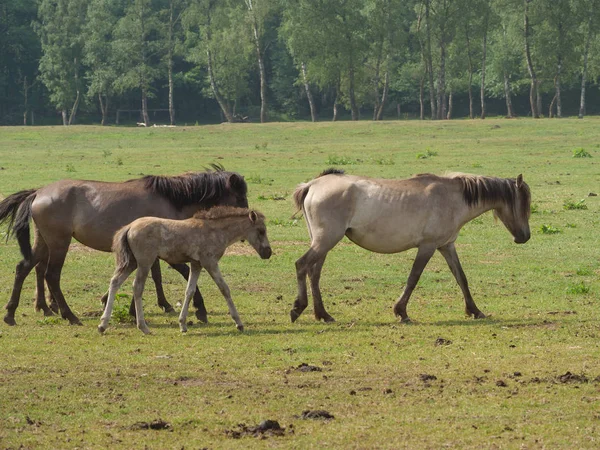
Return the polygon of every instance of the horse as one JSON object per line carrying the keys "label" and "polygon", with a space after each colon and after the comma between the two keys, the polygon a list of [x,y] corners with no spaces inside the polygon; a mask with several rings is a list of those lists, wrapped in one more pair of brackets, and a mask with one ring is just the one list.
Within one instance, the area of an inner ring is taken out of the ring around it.
{"label": "horse", "polygon": [[142,296],[148,273],[155,260],[159,258],[173,264],[190,263],[191,270],[179,319],[181,333],[187,331],[187,312],[201,269],[206,269],[225,298],[231,315],[239,331],[243,331],[243,325],[231,297],[229,288],[222,276],[217,263],[225,252],[226,248],[238,241],[247,240],[263,260],[270,258],[272,252],[267,236],[265,217],[261,213],[244,208],[216,207],[206,211],[199,211],[191,218],[184,220],[175,220],[147,217],[140,218],[120,229],[114,236],[113,247],[116,263],[116,269],[110,282],[108,298],[98,329],[101,334],[107,329],[117,291],[131,273],[137,268],[133,289],[137,327],[145,334],[151,333],[143,316]]}
{"label": "horse", "polygon": [[[225,171],[221,165],[212,165],[212,169],[175,176],[161,176],[149,175],[123,182],[109,182],[65,179],[37,189],[22,190],[11,195],[0,202],[0,224],[8,223],[8,238],[14,235],[18,241],[23,258],[17,265],[12,294],[6,307],[5,324],[15,325],[15,312],[18,306],[23,282],[35,266],[37,278],[35,308],[43,311],[45,315],[53,315],[44,298],[44,278],[63,318],[73,325],[82,325],[67,304],[60,286],[61,272],[72,237],[87,247],[110,253],[114,233],[125,225],[140,217],[149,216],[173,219],[185,219],[193,216],[196,211],[218,205],[247,207],[247,185],[241,174]],[[161,282],[160,266],[157,260],[152,269],[152,275],[155,282],[159,305],[167,312],[173,311],[173,307],[166,300]],[[194,298],[197,319],[207,322],[207,314],[201,294],[197,289]],[[171,265],[187,279],[190,269],[184,264]],[[30,218],[35,222],[33,249],[30,242]],[[136,311],[132,302],[130,313]]]}
{"label": "horse", "polygon": [[530,190],[521,175],[508,179],[455,173],[444,176],[421,174],[405,180],[371,178],[348,175],[341,170],[328,169],[309,182],[300,184],[293,194],[298,211],[303,211],[311,241],[310,249],[295,262],[299,294],[289,315],[294,323],[308,305],[306,277],[310,278],[315,318],[327,322],[335,321],[324,308],[319,285],[321,272],[327,253],[345,236],[364,249],[379,253],[398,253],[413,248],[418,249],[405,289],[394,307],[394,313],[405,323],[410,321],[406,311],[408,301],[426,265],[436,250],[442,254],[462,291],[464,297],[466,314],[478,319],[486,317],[477,307],[470,293],[466,276],[461,266],[454,244],[463,225],[491,209],[513,236],[515,243],[522,244],[530,239],[529,221],[531,197]]}

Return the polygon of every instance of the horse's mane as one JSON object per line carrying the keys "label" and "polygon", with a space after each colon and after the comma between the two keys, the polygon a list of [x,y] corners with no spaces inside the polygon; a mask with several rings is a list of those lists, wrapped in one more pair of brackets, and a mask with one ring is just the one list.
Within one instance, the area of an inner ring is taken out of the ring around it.
{"label": "horse's mane", "polygon": [[[233,172],[226,172],[222,166],[212,165],[214,170],[209,169],[203,172],[196,172],[175,176],[164,176],[148,175],[141,178],[146,189],[159,194],[167,198],[175,207],[180,208],[184,206],[197,203],[201,203],[206,207],[214,206],[222,196],[226,193],[229,187],[233,190],[237,190],[240,195],[247,196],[247,187],[246,183],[241,176]],[[231,175],[236,175],[235,183],[228,185]]]}
{"label": "horse's mane", "polygon": [[[468,206],[474,206],[483,203],[494,203],[500,201],[515,208],[518,206],[516,201],[518,189],[515,178],[504,178],[480,176],[461,173],[449,173],[445,177],[458,180],[462,183],[463,199]],[[520,211],[527,216],[529,215],[529,201],[519,203],[527,210]],[[525,182],[522,188],[528,199],[530,199],[530,190]]]}
{"label": "horse's mane", "polygon": [[345,172],[344,170],[333,168],[328,168],[319,174],[316,178],[331,174],[344,174]]}
{"label": "horse's mane", "polygon": [[264,220],[265,216],[261,213],[257,211],[246,208],[235,207],[229,206],[216,206],[206,210],[200,210],[195,213],[193,217],[196,219],[207,220],[213,220],[229,218],[242,217],[246,217],[253,211],[256,215],[259,220]]}

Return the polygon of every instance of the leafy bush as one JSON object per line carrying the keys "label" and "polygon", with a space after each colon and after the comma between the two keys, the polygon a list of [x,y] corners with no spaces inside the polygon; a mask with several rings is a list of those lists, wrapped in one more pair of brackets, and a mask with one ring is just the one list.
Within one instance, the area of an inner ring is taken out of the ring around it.
{"label": "leafy bush", "polygon": [[573,157],[576,158],[591,158],[592,156],[591,154],[584,149],[582,148],[577,148],[573,150]]}
{"label": "leafy bush", "polygon": [[589,293],[590,288],[582,282],[578,282],[580,283],[574,283],[569,285],[566,290],[568,294],[585,294]]}
{"label": "leafy bush", "polygon": [[585,199],[582,199],[576,202],[572,200],[568,199],[570,200],[565,200],[563,204],[563,208],[566,210],[587,210],[588,208],[586,204],[585,203]]}
{"label": "leafy bush", "polygon": [[557,234],[562,232],[561,230],[551,225],[549,225],[543,224],[540,228],[541,233],[546,234]]}
{"label": "leafy bush", "polygon": [[350,165],[357,164],[358,161],[352,159],[345,156],[330,155],[327,160],[326,164],[335,166],[338,165]]}
{"label": "leafy bush", "polygon": [[416,156],[417,159],[427,159],[431,157],[439,155],[438,154],[438,153],[434,151],[431,151],[428,147],[424,153],[418,153]]}

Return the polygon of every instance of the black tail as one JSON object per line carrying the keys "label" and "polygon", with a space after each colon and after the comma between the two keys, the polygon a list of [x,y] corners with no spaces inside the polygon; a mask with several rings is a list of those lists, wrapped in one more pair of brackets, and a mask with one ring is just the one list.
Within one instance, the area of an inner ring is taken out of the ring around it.
{"label": "black tail", "polygon": [[19,244],[22,255],[25,259],[30,260],[32,256],[32,250],[30,240],[30,231],[31,207],[37,192],[36,188],[17,192],[9,196],[0,202],[0,224],[8,224],[7,241],[11,236],[15,236]]}

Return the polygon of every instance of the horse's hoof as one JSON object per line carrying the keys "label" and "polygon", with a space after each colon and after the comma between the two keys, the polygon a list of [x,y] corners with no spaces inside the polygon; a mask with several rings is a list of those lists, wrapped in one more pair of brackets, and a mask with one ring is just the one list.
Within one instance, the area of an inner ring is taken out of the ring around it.
{"label": "horse's hoof", "polygon": [[140,332],[141,331],[146,335],[150,335],[151,333],[150,329],[148,328],[140,328]]}
{"label": "horse's hoof", "polygon": [[164,312],[167,314],[175,312],[175,308],[174,310],[173,306],[169,305],[169,306],[164,308]]}
{"label": "horse's hoof", "polygon": [[14,317],[8,316],[8,315],[3,318],[5,319],[3,319],[6,324],[10,326],[14,326],[16,325],[16,321],[15,321]]}
{"label": "horse's hoof", "polygon": [[331,323],[335,322],[335,319],[332,317],[328,315],[320,317],[316,317],[317,321],[323,320],[326,323]]}
{"label": "horse's hoof", "polygon": [[411,324],[413,323],[411,319],[407,317],[406,318],[402,318],[400,321],[400,323],[407,324]]}
{"label": "horse's hoof", "polygon": [[55,315],[55,314],[51,309],[47,308],[42,310],[45,317],[50,317]]}
{"label": "horse's hoof", "polygon": [[237,327],[238,331],[243,332],[244,330],[244,326],[240,324],[240,325],[235,326]]}
{"label": "horse's hoof", "polygon": [[290,314],[291,322],[293,323],[297,320],[300,315],[296,310],[292,309],[290,312]]}
{"label": "horse's hoof", "polygon": [[183,328],[185,327],[180,327],[180,332],[183,333],[187,333],[188,329],[187,331],[187,327]]}
{"label": "horse's hoof", "polygon": [[208,323],[207,314],[206,312],[203,312],[199,310],[196,310],[195,313],[196,318],[201,322],[204,323]]}
{"label": "horse's hoof", "polygon": [[50,310],[57,314],[60,312],[59,308],[57,304],[52,303],[51,305],[50,303]]}
{"label": "horse's hoof", "polygon": [[76,319],[70,320],[69,319],[70,325],[77,326],[83,326],[83,324],[79,319],[75,318]]}
{"label": "horse's hoof", "polygon": [[477,319],[482,319],[486,318],[486,315],[483,313],[479,311],[478,313],[474,314],[474,318]]}
{"label": "horse's hoof", "polygon": [[101,325],[100,325],[96,328],[98,328],[99,333],[104,334],[104,332],[107,330]]}

